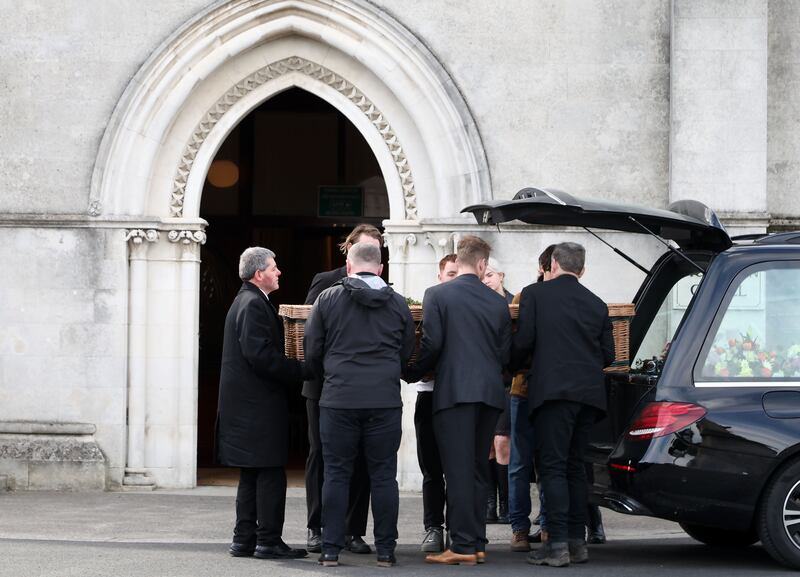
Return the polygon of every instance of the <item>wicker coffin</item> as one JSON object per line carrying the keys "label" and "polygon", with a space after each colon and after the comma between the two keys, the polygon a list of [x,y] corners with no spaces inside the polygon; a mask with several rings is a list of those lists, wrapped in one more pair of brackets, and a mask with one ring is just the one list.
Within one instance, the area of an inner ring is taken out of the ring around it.
{"label": "wicker coffin", "polygon": [[[613,330],[616,352],[616,359],[610,368],[606,368],[607,372],[627,371],[629,366],[629,328],[630,320],[634,313],[634,304],[623,304],[608,304]],[[280,305],[279,313],[283,318],[285,333],[285,352],[288,357],[294,358],[304,360],[303,339],[305,322],[309,315],[312,305]],[[422,305],[410,305],[409,307],[414,321],[418,348],[422,332]],[[512,318],[515,322],[519,315],[519,305],[513,304],[508,306]]]}

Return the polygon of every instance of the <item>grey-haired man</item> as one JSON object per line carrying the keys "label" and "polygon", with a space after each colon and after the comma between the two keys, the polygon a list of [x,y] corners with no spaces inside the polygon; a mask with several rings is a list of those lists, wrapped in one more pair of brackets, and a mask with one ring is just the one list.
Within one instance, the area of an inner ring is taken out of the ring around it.
{"label": "grey-haired man", "polygon": [[236,522],[230,554],[237,557],[250,556],[265,559],[293,559],[307,556],[306,549],[291,549],[282,540],[286,493],[285,467],[288,450],[288,394],[291,387],[300,387],[302,380],[302,364],[285,356],[283,325],[268,295],[279,288],[280,271],[277,266],[274,252],[262,247],[250,247],[241,254],[239,265],[239,275],[243,283],[229,310],[225,321],[216,434],[217,461],[221,464],[240,468],[240,479],[236,501]]}

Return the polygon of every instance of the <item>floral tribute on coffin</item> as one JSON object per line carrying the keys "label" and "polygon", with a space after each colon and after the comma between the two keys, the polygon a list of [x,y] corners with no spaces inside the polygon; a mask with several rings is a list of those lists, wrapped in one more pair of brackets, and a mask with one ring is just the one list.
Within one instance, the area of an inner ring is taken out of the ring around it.
{"label": "floral tribute on coffin", "polygon": [[726,340],[719,340],[713,345],[704,368],[704,375],[725,378],[775,378],[800,376],[800,344],[795,344],[788,347],[777,347],[772,350],[763,347],[750,328],[746,333],[739,334],[739,338],[732,337]]}

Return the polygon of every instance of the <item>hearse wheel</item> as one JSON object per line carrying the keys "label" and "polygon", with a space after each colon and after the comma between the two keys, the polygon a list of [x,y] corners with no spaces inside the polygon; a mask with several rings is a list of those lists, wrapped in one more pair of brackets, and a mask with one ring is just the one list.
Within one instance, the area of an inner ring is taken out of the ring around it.
{"label": "hearse wheel", "polygon": [[800,460],[795,460],[782,467],[771,479],[763,495],[758,515],[758,533],[764,547],[775,560],[791,568],[800,569]]}
{"label": "hearse wheel", "polygon": [[751,545],[757,542],[759,538],[755,530],[738,531],[685,523],[680,523],[681,528],[692,538],[707,545],[715,547],[743,547]]}

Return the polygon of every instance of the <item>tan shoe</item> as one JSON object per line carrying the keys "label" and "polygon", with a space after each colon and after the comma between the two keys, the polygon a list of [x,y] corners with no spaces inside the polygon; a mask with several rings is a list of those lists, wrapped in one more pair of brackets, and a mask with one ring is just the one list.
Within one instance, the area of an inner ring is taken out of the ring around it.
{"label": "tan shoe", "polygon": [[482,564],[486,562],[486,555],[485,551],[480,551],[476,553],[476,560],[478,564]]}
{"label": "tan shoe", "polygon": [[528,531],[515,531],[510,542],[510,547],[511,551],[518,552],[530,552],[530,546],[528,538]]}
{"label": "tan shoe", "polygon": [[439,554],[431,554],[426,556],[425,563],[452,565],[477,565],[477,556],[474,554],[458,554],[447,548],[445,551]]}

